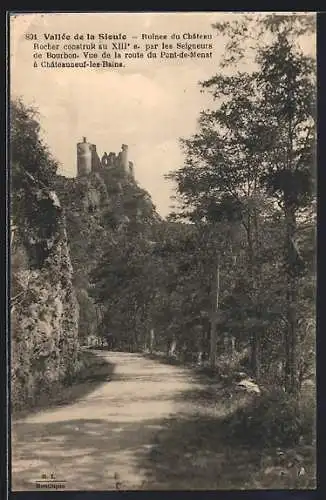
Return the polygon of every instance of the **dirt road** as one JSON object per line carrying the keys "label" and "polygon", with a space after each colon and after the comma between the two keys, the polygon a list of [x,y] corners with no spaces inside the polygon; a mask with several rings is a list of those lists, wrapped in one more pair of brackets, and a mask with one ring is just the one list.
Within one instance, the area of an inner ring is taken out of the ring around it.
{"label": "dirt road", "polygon": [[101,352],[115,367],[112,380],[103,383],[79,401],[65,406],[48,409],[12,423],[12,491],[41,489],[36,483],[48,489],[47,483],[52,480],[51,486],[60,489],[63,484],[66,490],[84,490],[141,489],[149,472],[146,468],[146,456],[159,446],[155,438],[167,419],[182,414],[185,404],[180,395],[195,386],[187,370],[178,367],[160,363],[136,354]]}

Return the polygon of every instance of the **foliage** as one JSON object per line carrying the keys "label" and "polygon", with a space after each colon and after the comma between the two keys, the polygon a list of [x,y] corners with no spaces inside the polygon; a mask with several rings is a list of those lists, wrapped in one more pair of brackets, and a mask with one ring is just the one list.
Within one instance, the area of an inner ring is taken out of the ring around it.
{"label": "foliage", "polygon": [[[303,246],[299,248],[301,220],[309,221],[315,193],[314,151],[315,147],[315,64],[311,55],[304,54],[297,37],[310,35],[315,30],[310,16],[247,15],[235,20],[216,23],[215,28],[226,41],[226,48],[218,74],[201,83],[202,89],[211,93],[216,104],[215,108],[201,112],[198,131],[191,138],[180,140],[185,153],[185,165],[167,176],[176,182],[180,205],[180,217],[210,225],[223,221],[232,227],[237,220],[242,224],[245,237],[246,267],[241,288],[239,313],[251,320],[249,336],[252,347],[252,367],[257,378],[261,377],[262,351],[265,342],[261,332],[268,325],[274,333],[283,329],[284,334],[277,336],[276,343],[284,343],[284,351],[277,354],[284,357],[284,383],[289,392],[299,391],[300,311],[303,307],[301,289],[307,280],[306,267],[312,264],[302,256]],[[278,230],[277,249],[267,233],[267,243],[264,231],[272,218]],[[263,258],[263,249],[274,254],[271,262]],[[233,315],[237,297],[235,293],[229,301]],[[241,63],[249,58],[252,64],[243,67]],[[213,321],[211,329],[213,336],[215,327]]]}
{"label": "foliage", "polygon": [[300,443],[312,444],[313,438],[313,429],[315,428],[316,408],[316,404],[315,399],[310,397],[299,401],[294,397],[287,394],[281,389],[274,388],[274,389],[266,391],[260,396],[256,397],[254,402],[249,406],[240,409],[227,420],[228,430],[230,437],[249,444],[255,447],[265,448],[294,446]]}
{"label": "foliage", "polygon": [[40,126],[38,120],[37,112],[34,108],[26,106],[21,100],[15,100],[10,103],[10,153],[11,175],[11,201],[12,215],[14,223],[18,221],[25,221],[32,225],[37,214],[37,210],[35,196],[36,189],[42,187],[49,187],[53,181],[57,168],[57,163],[53,158],[49,150],[40,137]]}

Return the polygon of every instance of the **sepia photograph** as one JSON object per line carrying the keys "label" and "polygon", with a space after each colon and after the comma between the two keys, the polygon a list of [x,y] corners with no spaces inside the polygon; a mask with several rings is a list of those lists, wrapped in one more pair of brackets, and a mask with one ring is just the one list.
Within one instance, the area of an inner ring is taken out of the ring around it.
{"label": "sepia photograph", "polygon": [[316,106],[316,14],[312,12],[43,12],[9,12],[8,17],[9,66],[8,117],[10,200],[10,370],[11,491],[307,490],[316,489],[316,231],[317,223]]}

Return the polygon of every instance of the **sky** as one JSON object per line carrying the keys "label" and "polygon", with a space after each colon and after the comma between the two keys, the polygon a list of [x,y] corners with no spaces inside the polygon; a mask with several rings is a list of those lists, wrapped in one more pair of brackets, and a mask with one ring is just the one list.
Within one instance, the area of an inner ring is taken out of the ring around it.
{"label": "sky", "polygon": [[[21,96],[25,104],[32,104],[39,110],[43,136],[53,155],[60,162],[59,173],[68,177],[76,176],[76,145],[85,135],[90,142],[96,144],[100,157],[104,151],[119,152],[122,144],[129,144],[129,160],[134,162],[135,177],[140,186],[149,192],[159,213],[164,217],[168,214],[173,203],[170,198],[174,191],[173,183],[164,179],[164,174],[183,165],[183,157],[179,142],[180,137],[188,137],[196,132],[199,112],[213,105],[210,96],[201,92],[198,83],[217,73],[219,59],[223,51],[223,44],[211,25],[228,13],[102,13],[20,14],[11,18],[11,83],[10,89],[11,97]],[[144,59],[132,60],[126,68],[95,69],[46,69],[33,67],[32,42],[26,40],[26,33],[34,33],[41,37],[43,33],[125,33],[130,36],[137,36],[141,34],[204,33],[213,35],[213,58],[177,60],[170,59],[149,61]]]}

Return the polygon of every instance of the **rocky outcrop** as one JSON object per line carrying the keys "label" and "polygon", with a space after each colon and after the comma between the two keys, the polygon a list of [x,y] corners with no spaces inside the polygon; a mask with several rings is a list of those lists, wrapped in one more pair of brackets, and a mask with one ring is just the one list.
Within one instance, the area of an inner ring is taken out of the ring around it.
{"label": "rocky outcrop", "polygon": [[91,295],[90,274],[102,259],[107,247],[107,243],[116,237],[116,234],[129,228],[139,233],[140,225],[145,224],[149,225],[160,220],[149,194],[138,186],[136,182],[132,177],[124,175],[124,170],[109,167],[75,178],[56,177],[55,188],[59,196],[66,215],[68,237],[74,271],[74,284],[80,308],[79,329],[79,338],[82,343],[87,343],[90,338],[99,333],[99,329],[102,322],[103,312],[100,304],[95,304]]}
{"label": "rocky outcrop", "polygon": [[78,323],[79,309],[72,282],[73,272],[68,246],[65,221],[58,197],[53,191],[36,185],[31,191],[30,205],[33,209],[34,218],[29,217],[25,223],[21,220],[15,221],[15,231],[12,235],[11,264],[12,277],[11,326],[11,387],[13,408],[18,409],[30,403],[35,403],[41,395],[52,390],[56,383],[61,383],[71,377],[78,369],[79,344],[78,337]]}

